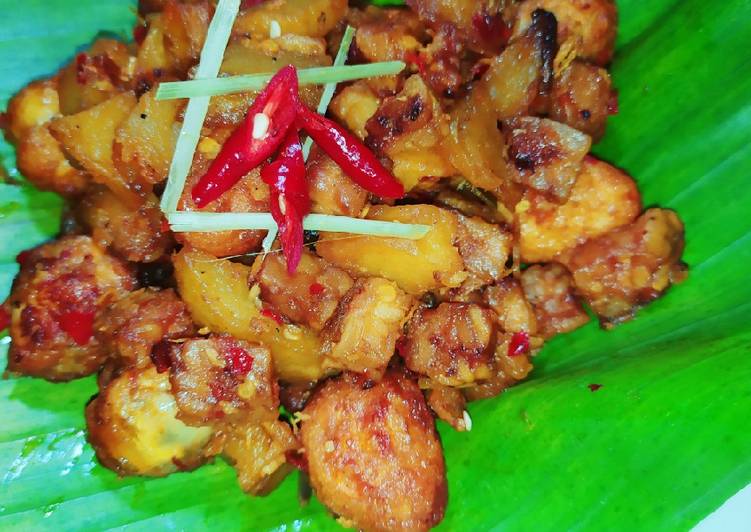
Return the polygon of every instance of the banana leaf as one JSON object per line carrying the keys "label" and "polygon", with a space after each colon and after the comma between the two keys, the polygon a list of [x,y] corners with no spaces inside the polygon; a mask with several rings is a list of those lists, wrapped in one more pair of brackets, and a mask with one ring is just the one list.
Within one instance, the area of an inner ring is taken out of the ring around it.
{"label": "banana leaf", "polygon": [[[640,312],[637,319],[607,333],[593,325],[549,342],[537,359],[533,379],[493,400],[476,403],[470,408],[475,428],[469,433],[457,433],[441,425],[451,495],[443,530],[689,529],[751,480],[751,438],[747,429],[751,407],[751,285],[747,272],[751,257],[751,143],[751,48],[751,3],[746,0],[620,0],[621,26],[613,77],[620,91],[620,114],[612,119],[606,138],[594,151],[636,176],[646,203],[675,208],[685,221],[687,236],[685,259],[692,269],[688,281]],[[30,378],[0,380],[0,530],[58,529],[334,529],[338,527],[316,500],[301,508],[297,500],[297,477],[291,476],[268,498],[248,498],[239,491],[232,470],[223,461],[159,480],[121,479],[98,464],[85,440],[83,406],[96,389],[93,379],[54,385]],[[11,94],[32,79],[51,73],[102,30],[126,36],[134,18],[133,5],[121,0],[29,0],[22,2],[1,1],[3,20],[0,42],[0,109]],[[16,269],[14,254],[55,234],[61,206],[58,199],[25,186],[0,185],[0,297],[5,297]],[[2,144],[0,155],[11,176],[17,176],[10,146]],[[594,393],[587,387],[594,382],[603,386]]]}

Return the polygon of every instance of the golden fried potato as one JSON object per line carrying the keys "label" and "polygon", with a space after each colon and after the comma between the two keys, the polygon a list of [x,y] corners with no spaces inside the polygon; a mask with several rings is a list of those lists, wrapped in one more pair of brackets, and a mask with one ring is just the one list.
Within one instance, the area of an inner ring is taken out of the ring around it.
{"label": "golden fried potato", "polygon": [[335,315],[329,321],[321,334],[323,344],[324,368],[342,369],[355,372],[368,374],[371,378],[379,378],[382,374],[394,353],[396,342],[411,305],[412,299],[399,289],[395,283],[381,278],[357,279],[354,286],[341,301]]}
{"label": "golden fried potato", "polygon": [[114,302],[136,288],[135,274],[127,264],[108,255],[87,236],[69,236],[40,246],[24,254],[20,272],[14,283],[9,299],[11,314],[10,334],[12,341],[8,356],[8,370],[15,373],[40,377],[53,381],[63,381],[91,374],[98,370],[108,354],[102,345],[93,335],[93,323],[96,316]]}
{"label": "golden fried potato", "polygon": [[445,286],[452,287],[459,286],[467,276],[463,269],[463,262],[455,245],[458,232],[458,222],[455,213],[430,205],[409,205],[392,207],[379,205],[371,208],[366,218],[372,219],[431,225],[432,229],[427,235],[418,240],[362,236],[343,239],[338,234],[323,234],[316,246],[317,253],[331,263],[346,270],[354,275],[382,277],[396,282],[400,288],[410,294],[418,295],[432,289]]}
{"label": "golden fried potato", "polygon": [[558,254],[583,242],[587,239],[601,235],[615,228],[632,222],[638,215],[641,209],[640,195],[634,181],[622,171],[604,162],[588,156],[583,161],[581,171],[566,203],[560,205],[549,201],[534,193],[528,193],[525,200],[518,205],[516,210],[518,235],[521,258],[524,262],[550,262]]}
{"label": "golden fried potato", "polygon": [[134,71],[136,80],[136,89],[140,93],[148,92],[159,80],[168,81],[172,76],[172,59],[165,44],[165,33],[164,22],[162,14],[158,13],[147,18],[148,26],[146,35],[138,48]]}
{"label": "golden fried potato", "polygon": [[564,253],[559,260],[572,272],[576,291],[586,298],[591,307],[600,317],[602,325],[608,327],[631,318],[639,307],[659,297],[674,283],[682,281],[686,274],[686,268],[680,261],[684,245],[684,230],[682,222],[673,211],[655,208],[646,210],[635,222],[588,241]]}
{"label": "golden fried potato", "polygon": [[293,322],[307,326],[319,332],[336,310],[342,297],[352,288],[353,280],[346,272],[327,263],[310,252],[304,251],[299,264],[294,274],[288,274],[285,258],[279,253],[260,256],[257,260],[260,266],[255,278],[261,290],[261,300],[279,314]]}
{"label": "golden fried potato", "polygon": [[61,114],[66,115],[73,115],[94,107],[113,97],[129,87],[132,69],[130,50],[126,44],[117,40],[106,38],[101,38],[96,40],[86,52],[78,54],[71,63],[62,69],[58,76],[58,90]]}
{"label": "golden fried potato", "polygon": [[51,135],[49,122],[33,127],[27,131],[17,144],[17,165],[22,174],[35,186],[40,189],[52,191],[67,197],[78,195],[83,192],[90,181],[90,177],[83,171],[72,166],[66,157],[58,141]]}
{"label": "golden fried potato", "polygon": [[409,321],[405,335],[400,341],[399,354],[404,358],[406,366],[416,373],[428,376],[431,380],[447,386],[461,386],[492,377],[492,360],[495,346],[497,317],[493,311],[475,304],[450,302],[442,303],[435,309],[420,308]]}
{"label": "golden fried potato", "polygon": [[307,327],[278,323],[270,316],[261,314],[260,287],[250,288],[251,267],[217,258],[199,251],[185,248],[173,258],[178,289],[196,324],[208,327],[215,333],[227,333],[239,339],[261,343],[270,349],[276,374],[280,380],[287,382],[307,382],[318,379],[322,375],[320,351],[321,343],[316,333]]}
{"label": "golden fried potato", "polygon": [[445,386],[435,383],[431,383],[431,388],[426,391],[426,399],[428,405],[438,418],[448,423],[457,431],[467,431],[471,430],[471,419],[465,409],[466,403],[465,397],[460,389],[453,387]]}
{"label": "golden fried potato", "polygon": [[376,383],[349,373],[329,381],[317,391],[304,410],[301,437],[309,467],[310,482],[319,500],[352,527],[364,530],[428,530],[442,520],[447,498],[447,493],[443,455],[432,417],[418,386],[402,374],[390,370],[381,382]]}
{"label": "golden fried potato", "polygon": [[296,451],[299,447],[299,443],[293,434],[290,426],[281,421],[271,421],[258,424],[249,424],[233,425],[226,427],[222,434],[223,444],[223,455],[236,470],[239,483],[243,491],[256,495],[265,495],[274,489],[292,469],[286,462],[287,455]]}
{"label": "golden fried potato", "polygon": [[171,58],[172,69],[178,72],[183,72],[198,62],[213,11],[212,6],[208,0],[186,2],[175,0],[169,0],[165,3],[161,16],[162,30],[165,36],[164,45]]}
{"label": "golden fried potato", "polygon": [[214,425],[221,422],[244,423],[257,423],[277,420],[279,403],[278,387],[273,370],[270,352],[264,347],[226,335],[212,336],[205,338],[190,339],[170,350],[170,379],[178,410],[177,417],[188,425],[195,426]]}
{"label": "golden fried potato", "polygon": [[474,278],[482,284],[488,284],[501,279],[509,272],[506,265],[511,255],[513,240],[513,235],[508,231],[497,225],[489,223],[477,217],[470,217],[458,215],[459,229],[457,243],[458,248],[466,269]]}
{"label": "golden fried potato", "polygon": [[131,368],[106,386],[86,407],[88,438],[100,462],[106,467],[122,475],[164,476],[177,471],[194,469],[206,461],[203,451],[213,433],[209,427],[189,427],[176,418],[177,407],[171,391],[168,373],[159,373],[154,366],[146,368]]}
{"label": "golden fried potato", "polygon": [[9,134],[9,140],[17,143],[27,135],[32,128],[43,125],[60,114],[59,98],[57,90],[58,82],[56,78],[33,81],[12,97],[8,103],[5,115],[7,121],[6,130]]}
{"label": "golden fried potato", "polygon": [[155,262],[164,257],[174,247],[174,242],[169,232],[165,232],[162,227],[163,216],[155,196],[151,193],[142,205],[132,210],[113,193],[104,187],[95,187],[90,189],[79,204],[76,213],[77,217],[90,232],[92,237],[97,244],[132,262]]}
{"label": "golden fried potato", "polygon": [[106,186],[122,201],[132,207],[136,207],[142,203],[142,199],[136,187],[126,181],[118,172],[113,161],[113,144],[117,128],[128,116],[131,110],[137,104],[133,92],[125,92],[79,113],[55,119],[51,122],[50,129],[52,134],[61,144],[66,153],[78,164],[91,175],[94,181]]}
{"label": "golden fried potato", "polygon": [[369,193],[351,180],[331,158],[314,145],[311,151],[306,168],[306,174],[311,202],[311,211],[314,213],[329,214],[356,217],[360,216],[367,203]]}
{"label": "golden fried potato", "polygon": [[611,86],[611,80],[607,70],[600,67],[579,61],[575,61],[555,78],[551,95],[550,118],[590,135],[595,143],[604,135],[608,116],[613,112],[611,108],[616,99],[616,94]]}
{"label": "golden fried potato", "polygon": [[363,141],[368,135],[366,128],[367,122],[375,115],[381,104],[381,99],[365,80],[360,80],[342,89],[332,100],[328,109],[338,122],[345,125]]}
{"label": "golden fried potato", "polygon": [[[234,231],[188,232],[175,234],[179,242],[218,257],[222,257],[246,254],[260,249],[266,230],[236,230]],[[256,168],[213,202],[201,209],[201,212],[269,212],[269,188],[260,178],[260,168]],[[179,211],[196,211],[197,209],[191,195],[191,190],[207,170],[211,161],[217,154],[220,144],[209,137],[204,137],[199,146],[178,206]],[[217,152],[208,154],[202,152],[202,143],[216,145]]]}
{"label": "golden fried potato", "polygon": [[539,8],[553,13],[558,23],[558,41],[559,45],[571,40],[576,47],[579,57],[603,65],[608,64],[612,58],[617,28],[617,9],[614,0],[525,0],[520,4],[513,30],[513,36],[521,35],[527,30],[531,22],[533,12]]}
{"label": "golden fried potato", "polygon": [[323,37],[336,26],[346,13],[347,7],[347,0],[276,0],[269,2],[263,2],[254,6],[241,11],[235,22],[233,33],[251,35],[257,38],[269,35],[271,22],[275,21],[279,24],[282,34],[294,34],[315,37]]}
{"label": "golden fried potato", "polygon": [[532,117],[522,117],[504,121],[508,155],[513,169],[510,175],[511,179],[520,184],[550,197],[555,201],[561,203],[568,199],[580,169],[582,161],[591,146],[591,137],[563,124],[551,120]]}
{"label": "golden fried potato", "polygon": [[167,177],[180,127],[177,118],[184,104],[179,100],[155,100],[155,91],[149,91],[141,96],[136,105],[115,133],[113,151],[114,163],[120,173],[128,183],[139,184],[148,190],[153,185],[164,181]]}
{"label": "golden fried potato", "polygon": [[395,177],[401,181],[407,191],[416,187],[425,179],[431,182],[443,177],[448,177],[456,174],[456,170],[446,157],[440,146],[448,132],[449,117],[443,113],[440,103],[419,75],[414,75],[407,80],[402,90],[394,96],[384,100],[375,114],[367,121],[366,128],[368,135],[366,143],[390,158],[393,163],[392,171]]}
{"label": "golden fried potato", "polygon": [[555,263],[541,265],[534,265],[524,270],[521,276],[521,283],[525,296],[534,309],[539,329],[539,334],[546,339],[561,333],[572,331],[584,325],[589,321],[589,317],[576,297],[573,292],[573,282],[570,274],[562,265]]}
{"label": "golden fried potato", "polygon": [[195,328],[185,305],[172,289],[161,290],[153,288],[146,288],[131,293],[117,301],[99,314],[94,324],[94,334],[111,358],[112,363],[120,369],[133,366],[142,368],[153,364],[150,357],[155,346],[163,341],[187,338],[194,334]]}
{"label": "golden fried potato", "polygon": [[409,10],[394,8],[380,8],[373,6],[368,6],[363,9],[350,9],[347,15],[347,22],[357,29],[354,45],[358,54],[368,62],[404,60],[410,52],[414,53],[421,47],[421,43],[426,40],[426,31],[415,13]]}

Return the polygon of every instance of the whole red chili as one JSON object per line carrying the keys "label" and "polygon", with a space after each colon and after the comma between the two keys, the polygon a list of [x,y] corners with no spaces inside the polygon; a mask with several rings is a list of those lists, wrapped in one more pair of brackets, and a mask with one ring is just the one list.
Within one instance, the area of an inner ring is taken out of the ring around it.
{"label": "whole red chili", "polygon": [[277,72],[271,79],[266,87],[256,98],[251,106],[243,123],[233,132],[211,164],[207,172],[192,189],[192,197],[197,207],[203,207],[220,196],[244,176],[273,154],[285,137],[296,116],[298,106],[298,81],[296,69],[289,64]]}
{"label": "whole red chili", "polygon": [[303,225],[303,218],[310,212],[311,204],[305,174],[305,164],[302,153],[302,148],[297,131],[291,129],[282,142],[279,153],[275,161],[264,167],[261,173],[262,180],[270,186],[271,199],[270,208],[272,216],[278,225],[282,250],[286,259],[288,273],[294,273],[301,259],[304,240]]}
{"label": "whole red chili", "polygon": [[234,377],[241,377],[247,375],[252,370],[253,364],[253,357],[245,349],[235,346],[230,348],[225,352],[226,367]]}
{"label": "whole red chili", "polygon": [[94,312],[77,312],[73,311],[62,314],[59,318],[58,322],[62,330],[68,334],[78,345],[83,345],[87,344],[93,335]]}
{"label": "whole red chili", "polygon": [[530,349],[529,336],[528,332],[517,332],[512,335],[512,337],[508,347],[508,356],[511,357],[520,355],[528,353]]}
{"label": "whole red chili", "polygon": [[353,135],[334,122],[310,110],[299,103],[297,124],[311,136],[317,145],[333,159],[352,180],[370,192],[381,197],[395,199],[404,196],[404,187],[389,171],[385,169],[376,156]]}
{"label": "whole red chili", "polygon": [[0,331],[4,330],[8,328],[11,322],[11,317],[8,311],[4,307],[0,306]]}

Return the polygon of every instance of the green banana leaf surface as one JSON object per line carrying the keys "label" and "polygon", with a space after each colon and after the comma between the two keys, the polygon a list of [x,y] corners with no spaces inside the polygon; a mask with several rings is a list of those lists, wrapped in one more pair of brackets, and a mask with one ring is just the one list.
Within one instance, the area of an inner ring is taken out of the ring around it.
{"label": "green banana leaf surface", "polygon": [[[689,529],[751,480],[751,331],[748,316],[751,311],[751,142],[751,3],[746,0],[620,0],[621,25],[613,76],[620,91],[620,113],[610,121],[608,134],[594,152],[629,171],[638,180],[646,205],[661,205],[677,210],[686,224],[689,280],[640,312],[636,320],[605,333],[594,324],[549,342],[537,359],[533,378],[496,399],[472,404],[473,430],[460,434],[441,424],[449,481],[449,504],[443,530]],[[163,479],[120,478],[99,465],[85,439],[83,407],[96,389],[93,378],[58,385],[22,377],[0,380],[0,526],[2,530],[118,528],[132,530],[175,529],[337,529],[337,525],[315,499],[303,508],[297,502],[297,478],[294,474],[267,498],[249,498],[241,493],[232,470],[223,461]],[[15,91],[34,78],[50,75],[101,30],[128,38],[135,15],[132,3],[121,0],[0,0],[0,110]],[[15,254],[54,235],[62,205],[55,196],[23,186],[0,184],[0,298],[5,298],[17,269]],[[12,177],[17,177],[12,147],[1,144],[2,163]],[[8,338],[0,340],[0,363],[3,367]],[[587,387],[594,382],[603,386],[594,393]]]}

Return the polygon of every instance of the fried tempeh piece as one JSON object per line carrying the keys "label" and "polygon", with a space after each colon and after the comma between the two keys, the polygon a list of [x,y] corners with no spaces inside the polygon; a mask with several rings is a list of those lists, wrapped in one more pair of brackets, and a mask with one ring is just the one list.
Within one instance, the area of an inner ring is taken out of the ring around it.
{"label": "fried tempeh piece", "polygon": [[447,496],[444,461],[433,418],[416,383],[395,370],[390,370],[381,382],[376,383],[349,373],[327,382],[317,391],[304,410],[301,437],[308,463],[311,484],[318,498],[332,511],[341,516],[354,527],[366,530],[428,530],[443,519]]}

